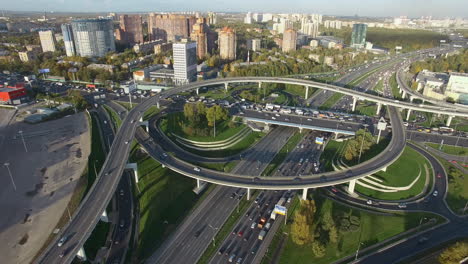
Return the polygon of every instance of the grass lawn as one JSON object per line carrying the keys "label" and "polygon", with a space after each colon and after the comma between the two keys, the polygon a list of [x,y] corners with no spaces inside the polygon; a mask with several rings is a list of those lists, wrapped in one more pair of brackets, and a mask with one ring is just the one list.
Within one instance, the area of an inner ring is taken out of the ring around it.
{"label": "grass lawn", "polygon": [[225,99],[227,100],[231,98],[230,93],[231,91],[227,90],[229,91],[226,93],[224,88],[222,89],[209,89],[207,92],[199,93],[199,96],[203,96],[208,98],[217,99]]}
{"label": "grass lawn", "polygon": [[115,131],[118,131],[119,127],[120,128],[122,121],[118,115],[113,109],[106,105],[104,105],[104,108],[105,110],[108,114],[110,118],[113,125],[115,125]]}
{"label": "grass lawn", "polygon": [[160,112],[160,109],[156,106],[152,106],[146,111],[145,112],[143,116],[143,120],[147,120],[151,118],[154,114],[155,115]]}
{"label": "grass lawn", "polygon": [[138,162],[139,183],[138,184],[139,194],[137,195],[140,217],[138,235],[138,247],[136,251],[139,260],[142,260],[151,255],[154,250],[164,241],[177,226],[198,200],[199,196],[191,191],[195,186],[195,182],[193,179],[183,176],[163,167],[156,161],[141,152],[133,152],[130,160]]}
{"label": "grass lawn", "polygon": [[339,142],[334,140],[329,140],[325,147],[325,148],[320,157],[320,163],[323,164],[323,168],[325,172],[334,171],[332,164],[336,157],[337,157],[341,154],[340,153],[345,146],[347,141],[343,142]]}
{"label": "grass lawn", "polygon": [[396,73],[394,73],[391,77],[389,81],[389,82],[393,96],[396,99],[402,99],[401,95],[399,91],[398,85],[396,79]]}
{"label": "grass lawn", "polygon": [[377,109],[377,105],[373,103],[368,101],[363,101],[365,102],[360,102],[356,105],[356,109],[355,113],[361,115],[371,116],[375,116],[376,114]]}
{"label": "grass lawn", "polygon": [[84,245],[85,251],[87,258],[92,259],[94,259],[99,249],[105,245],[107,237],[110,227],[110,223],[106,223],[101,221],[100,220],[92,232],[90,236],[86,241]]}
{"label": "grass lawn", "polygon": [[[299,96],[303,98],[305,97],[305,88],[304,86],[296,85],[285,85],[285,87],[284,91],[291,94]],[[314,89],[309,88],[309,98],[313,93]]]}
{"label": "grass lawn", "polygon": [[433,148],[441,151],[448,154],[455,155],[464,156],[468,156],[468,148],[466,148],[458,146],[457,147],[449,145],[442,145],[442,147],[440,150],[440,144],[432,143],[427,143],[425,144]]}
{"label": "grass lawn", "polygon": [[[384,200],[398,200],[413,197],[419,194],[423,191],[426,179],[432,175],[432,170],[429,162],[421,154],[407,146],[400,158],[387,168],[386,172],[381,171],[373,175],[375,177],[384,181],[379,184],[396,187],[402,187],[407,186],[413,182],[421,171],[421,175],[418,181],[409,190],[394,192],[382,192],[364,187],[360,185],[356,185],[356,191],[365,195]],[[427,175],[424,166],[425,163],[431,174]]]}
{"label": "grass lawn", "polygon": [[[450,208],[456,213],[461,214],[465,206],[468,201],[468,177],[465,173],[465,176],[462,171],[456,167],[451,163],[443,159],[438,157],[439,160],[443,165],[448,175],[448,191],[447,195],[446,200]],[[465,213],[468,213],[468,209]]]}
{"label": "grass lawn", "polygon": [[378,80],[378,82],[374,88],[374,90],[379,92],[383,92],[383,87],[384,89],[383,82],[381,79],[379,82]]}
{"label": "grass lawn", "polygon": [[[388,138],[381,138],[379,144],[375,144],[367,151],[362,153],[360,163],[362,163],[376,156],[382,152],[386,148],[390,141],[390,139]],[[357,158],[354,160],[348,161],[344,159],[343,159],[346,163],[349,166],[353,166],[359,163]]]}
{"label": "grass lawn", "polygon": [[333,107],[344,95],[344,94],[339,93],[335,92],[332,96],[325,101],[319,108],[320,109],[329,109]]}
{"label": "grass lawn", "polygon": [[182,112],[175,113],[169,113],[162,121],[160,126],[163,132],[167,134],[170,132],[189,140],[197,141],[202,142],[212,142],[224,140],[229,138],[235,135],[246,126],[242,124],[238,124],[236,127],[232,128],[228,127],[229,120],[217,122],[216,127],[216,137],[210,136],[195,136],[187,135],[182,129],[180,122],[185,123],[187,122]]}
{"label": "grass lawn", "polygon": [[275,173],[275,169],[284,161],[287,156],[289,152],[289,150],[293,150],[296,146],[301,140],[303,138],[304,134],[300,133],[297,130],[294,135],[289,138],[289,139],[281,149],[275,156],[263,172],[261,176],[271,176]]}
{"label": "grass lawn", "polygon": [[265,133],[259,132],[251,132],[250,134],[246,136],[246,137],[236,144],[226,149],[221,150],[205,151],[201,151],[188,148],[185,147],[181,145],[180,146],[186,150],[190,152],[195,154],[200,155],[207,157],[214,157],[212,158],[221,157],[225,157],[234,155],[238,154],[252,146],[254,143],[258,141],[266,135]]}
{"label": "grass lawn", "polygon": [[92,122],[91,146],[91,151],[88,160],[88,182],[86,192],[87,193],[93,184],[97,176],[96,171],[98,174],[106,158],[106,155],[103,147],[104,147],[100,136],[98,122],[99,124],[103,123],[99,120],[98,114],[91,112]]}
{"label": "grass lawn", "polygon": [[[279,263],[298,264],[304,263],[327,264],[349,255],[355,254],[360,240],[363,244],[361,249],[375,244],[405,231],[411,228],[417,227],[422,217],[434,218],[434,215],[425,213],[398,214],[392,215],[384,215],[376,214],[347,207],[341,204],[332,201],[323,197],[316,198],[317,210],[314,219],[314,223],[319,223],[325,212],[331,210],[333,219],[338,219],[343,216],[355,216],[359,218],[360,224],[356,231],[338,232],[338,242],[335,244],[327,241],[325,256],[319,258],[314,255],[311,249],[311,243],[300,246],[296,245],[289,236],[283,251],[280,257]],[[290,225],[288,224],[285,231],[289,233]],[[340,226],[337,220],[335,225]]]}
{"label": "grass lawn", "polygon": [[278,95],[278,97],[274,98],[273,102],[271,103],[275,104],[282,105],[287,103],[288,101],[288,97],[283,93],[277,93]]}
{"label": "grass lawn", "polygon": [[230,161],[232,162],[220,163],[192,163],[204,168],[210,169],[218,171],[230,172],[238,163],[238,161]]}

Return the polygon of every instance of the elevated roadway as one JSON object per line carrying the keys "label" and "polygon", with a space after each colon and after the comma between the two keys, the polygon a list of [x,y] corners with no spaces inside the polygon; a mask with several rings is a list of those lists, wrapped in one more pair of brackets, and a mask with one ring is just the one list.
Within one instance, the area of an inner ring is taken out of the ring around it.
{"label": "elevated roadway", "polygon": [[[159,158],[160,162],[173,170],[186,176],[218,184],[246,188],[279,190],[296,189],[303,189],[306,194],[308,188],[314,188],[344,183],[372,174],[385,168],[399,157],[404,149],[406,138],[400,114],[396,107],[401,107],[415,110],[459,116],[468,116],[468,113],[436,106],[419,106],[406,102],[401,102],[331,85],[311,81],[276,77],[246,77],[242,78],[228,78],[211,80],[189,84],[165,91],[158,96],[151,97],[137,105],[124,119],[112,145],[106,160],[95,182],[82,202],[69,223],[37,260],[36,263],[70,263],[77,252],[82,246],[96,225],[115,191],[128,159],[131,143],[139,126],[138,120],[142,117],[143,113],[153,105],[159,105],[161,99],[186,91],[196,90],[197,88],[222,84],[227,88],[229,83],[280,83],[300,85],[307,87],[314,87],[361,98],[383,104],[388,105],[390,120],[392,124],[393,134],[391,141],[384,151],[372,159],[344,171],[338,171],[298,177],[254,177],[218,172],[204,169],[199,172],[195,171],[193,165],[170,156],[164,159]],[[55,246],[62,235],[75,233],[63,247]],[[158,150],[163,151],[159,145],[155,144]],[[137,133],[137,137],[142,137],[141,133]],[[146,140],[151,140],[147,134]]]}

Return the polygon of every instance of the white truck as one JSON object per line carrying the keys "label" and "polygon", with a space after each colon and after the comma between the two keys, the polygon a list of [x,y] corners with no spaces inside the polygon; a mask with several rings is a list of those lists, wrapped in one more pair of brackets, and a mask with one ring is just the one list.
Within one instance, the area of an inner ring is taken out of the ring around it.
{"label": "white truck", "polygon": [[266,234],[266,232],[267,231],[263,230],[259,233],[258,240],[263,240]]}

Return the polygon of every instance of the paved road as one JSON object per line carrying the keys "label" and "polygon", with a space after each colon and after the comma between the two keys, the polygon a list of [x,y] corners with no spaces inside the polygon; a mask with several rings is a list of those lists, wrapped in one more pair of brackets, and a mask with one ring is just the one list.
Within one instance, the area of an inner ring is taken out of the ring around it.
{"label": "paved road", "polygon": [[[217,186],[209,195],[183,223],[179,226],[175,232],[146,262],[149,263],[196,263],[198,259],[203,253],[215,234],[217,230],[226,220],[238,204],[238,199],[230,198],[231,192],[244,193],[244,190],[237,190],[234,188]],[[294,130],[291,128],[281,127],[274,129],[268,134],[255,146],[255,150],[247,154],[236,166],[232,171],[236,173],[255,176],[260,174],[291,135]],[[146,142],[140,141],[152,156],[159,156],[158,152],[154,152],[152,147]]]}
{"label": "paved road", "polygon": [[[262,193],[263,198],[252,204],[244,216],[241,217],[224,241],[219,246],[217,250],[218,253],[211,259],[210,263],[226,263],[231,257],[236,261],[242,257],[242,263],[252,263],[257,259],[261,259],[266,249],[271,241],[268,237],[272,237],[284,220],[283,216],[279,216],[274,220],[270,220],[271,212],[282,196],[287,201],[289,197],[293,197],[294,192],[289,192],[283,191],[279,192],[273,191],[267,191]],[[320,145],[315,144],[315,137],[326,135],[323,133],[309,130],[297,146],[293,147],[284,161],[275,172],[273,176],[286,175],[295,175],[301,173],[307,174],[316,172],[314,162],[319,166],[318,162],[321,151]],[[269,229],[256,227],[261,217],[265,217],[271,226]],[[267,236],[264,241],[257,238],[262,229],[268,232]],[[284,205],[289,205],[286,201]]]}
{"label": "paved road", "polygon": [[[56,240],[47,248],[44,254],[39,257],[38,262],[43,263],[55,263],[60,262],[69,263],[73,258],[75,254],[89,236],[107,205],[116,189],[125,166],[125,162],[128,158],[130,144],[137,128],[137,121],[146,109],[159,102],[159,99],[199,87],[222,83],[237,82],[277,82],[312,86],[366,98],[391,105],[396,105],[424,111],[438,111],[452,115],[468,115],[457,110],[426,106],[422,107],[407,103],[388,101],[380,97],[376,97],[351,90],[309,81],[280,78],[264,78],[249,77],[245,78],[230,78],[210,80],[186,85],[163,92],[162,95],[150,98],[142,102],[132,110],[122,122],[122,126],[116,136],[115,141],[110,150],[109,154],[95,183],[73,217],[72,221],[63,229],[61,235],[75,233],[64,249],[55,247]],[[339,182],[344,182],[362,174],[370,174],[378,170],[397,159],[401,153],[405,137],[399,115],[396,110],[390,107],[392,125],[394,129],[393,134],[398,140],[392,140],[388,149],[375,159],[352,168],[352,171],[340,172],[336,176]],[[284,189],[293,186],[322,186],[326,184],[320,179],[309,179],[303,177],[292,184],[283,185]],[[168,166],[179,172],[184,173],[189,170],[193,170],[192,166],[186,164],[180,167],[181,164],[172,163]],[[266,181],[257,182],[253,185],[249,182],[244,180],[242,186],[261,186],[265,188]],[[280,183],[276,180],[269,180],[272,188],[276,188]],[[60,257],[63,251],[64,257]],[[176,166],[183,169],[176,169]],[[192,171],[191,176],[195,177]],[[202,174],[206,175],[204,170]]]}

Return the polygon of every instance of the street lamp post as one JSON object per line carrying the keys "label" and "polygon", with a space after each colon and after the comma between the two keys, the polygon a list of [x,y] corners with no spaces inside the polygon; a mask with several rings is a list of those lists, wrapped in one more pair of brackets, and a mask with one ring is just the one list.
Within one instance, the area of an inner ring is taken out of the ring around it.
{"label": "street lamp post", "polygon": [[[207,225],[215,231],[219,229],[218,227],[214,227],[210,224]],[[213,242],[213,246],[216,247],[215,239],[215,235],[213,235],[212,242]]]}
{"label": "street lamp post", "polygon": [[9,167],[10,163],[4,163],[4,166],[7,168],[11,181],[15,191],[17,190],[12,174]]}
{"label": "street lamp post", "polygon": [[421,225],[423,221],[424,220],[428,219],[426,217],[422,217],[420,220],[418,227],[418,232],[419,232]]}
{"label": "street lamp post", "polygon": [[360,161],[362,153],[363,146],[366,130],[367,132],[367,126],[369,125],[365,124],[364,125],[365,128],[364,133],[362,137],[361,145],[358,159],[358,163],[360,163]]}
{"label": "street lamp post", "polygon": [[28,152],[28,150],[24,139],[23,132],[21,129],[18,133],[21,135],[22,140],[25,150],[25,152]]}

